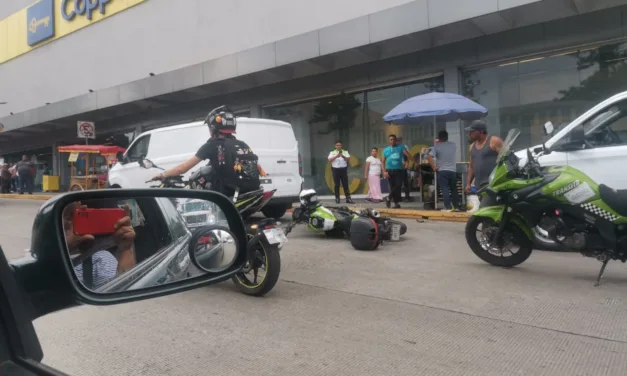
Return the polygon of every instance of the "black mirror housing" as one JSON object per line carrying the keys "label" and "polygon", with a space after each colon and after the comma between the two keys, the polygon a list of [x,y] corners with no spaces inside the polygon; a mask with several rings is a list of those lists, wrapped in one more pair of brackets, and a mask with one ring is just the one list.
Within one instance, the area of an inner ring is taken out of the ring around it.
{"label": "black mirror housing", "polygon": [[[100,190],[69,192],[52,198],[44,203],[37,214],[33,225],[31,245],[31,256],[10,262],[16,277],[23,285],[34,306],[34,318],[79,304],[104,305],[117,304],[163,296],[221,282],[228,279],[241,270],[247,260],[246,247],[247,241],[246,232],[243,221],[232,201],[228,197],[216,192],[199,190],[161,189],[106,189]],[[206,272],[205,274],[167,284],[153,286],[143,289],[121,291],[108,294],[99,294],[85,288],[78,280],[72,268],[72,261],[68,253],[62,219],[65,207],[78,201],[123,199],[130,198],[148,198],[197,199],[211,201],[223,212],[228,224],[229,231],[237,242],[237,250],[233,262],[226,268],[217,272]]]}

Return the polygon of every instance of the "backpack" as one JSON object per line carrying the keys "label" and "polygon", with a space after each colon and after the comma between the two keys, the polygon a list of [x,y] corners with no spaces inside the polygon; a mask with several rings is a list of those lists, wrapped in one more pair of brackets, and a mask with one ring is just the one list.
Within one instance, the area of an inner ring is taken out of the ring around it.
{"label": "backpack", "polygon": [[260,182],[258,166],[258,157],[245,142],[232,138],[220,140],[217,145],[217,150],[216,167],[217,177],[223,186],[232,189],[239,188],[243,193],[259,189],[260,187]]}

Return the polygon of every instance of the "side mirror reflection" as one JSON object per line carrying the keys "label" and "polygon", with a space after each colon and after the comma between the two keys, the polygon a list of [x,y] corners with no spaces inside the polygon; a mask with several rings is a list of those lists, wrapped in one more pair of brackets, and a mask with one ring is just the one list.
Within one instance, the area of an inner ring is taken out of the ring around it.
{"label": "side mirror reflection", "polygon": [[[90,199],[73,202],[64,207],[62,216],[64,236],[71,266],[76,278],[84,287],[93,292],[107,294],[159,286],[213,273],[224,272],[235,263],[239,253],[239,245],[235,236],[229,229],[225,214],[218,205],[208,200],[164,197]],[[216,223],[216,219],[220,219],[220,228],[207,231],[207,227]],[[188,221],[182,216],[193,209],[194,219],[188,215]],[[197,205],[204,210],[194,210]]]}
{"label": "side mirror reflection", "polygon": [[210,272],[218,272],[227,269],[234,262],[238,246],[237,242],[233,234],[228,231],[228,228],[219,226],[208,226],[200,228],[195,232],[189,248],[189,255],[191,260],[199,269]]}

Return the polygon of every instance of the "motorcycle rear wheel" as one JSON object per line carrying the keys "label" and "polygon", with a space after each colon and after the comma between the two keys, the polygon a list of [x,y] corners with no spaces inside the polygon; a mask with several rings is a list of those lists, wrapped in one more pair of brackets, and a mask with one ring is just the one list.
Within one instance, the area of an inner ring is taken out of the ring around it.
{"label": "motorcycle rear wheel", "polygon": [[253,267],[250,263],[257,263],[257,267],[263,266],[265,270],[265,275],[261,281],[251,280],[246,272],[243,270],[236,274],[232,279],[234,283],[241,292],[247,295],[259,297],[263,296],[272,290],[278,281],[280,273],[281,265],[279,248],[275,245],[271,245],[266,242],[261,240],[262,234],[249,239],[249,244],[250,250],[255,253],[251,261],[248,262],[244,269]]}
{"label": "motorcycle rear wheel", "polygon": [[472,216],[468,221],[465,230],[465,234],[467,242],[474,254],[484,261],[492,265],[503,267],[513,267],[521,264],[528,259],[532,252],[533,248],[533,243],[519,227],[512,223],[508,224],[505,229],[504,234],[510,241],[507,243],[513,243],[520,248],[514,253],[510,252],[508,257],[501,250],[501,255],[496,255],[489,250],[477,239],[479,225],[482,225],[482,233],[485,225],[495,229],[498,224],[489,218]]}

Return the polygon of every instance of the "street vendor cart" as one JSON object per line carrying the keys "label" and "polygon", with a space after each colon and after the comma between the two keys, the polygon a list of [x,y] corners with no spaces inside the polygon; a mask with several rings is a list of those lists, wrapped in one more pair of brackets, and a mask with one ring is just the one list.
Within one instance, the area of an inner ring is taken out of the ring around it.
{"label": "street vendor cart", "polygon": [[[69,191],[100,189],[106,188],[108,172],[110,167],[117,162],[116,157],[118,152],[124,153],[126,149],[117,146],[105,145],[68,145],[58,147],[59,153],[69,153],[68,161],[71,165],[70,170],[70,174]],[[76,168],[77,163],[84,165],[83,168]],[[102,159],[97,157],[102,155]]]}

